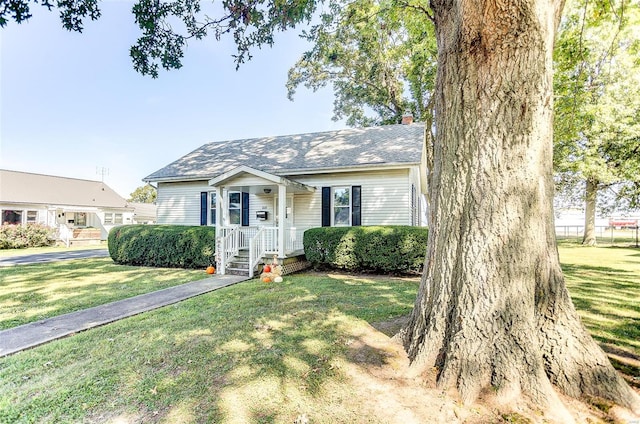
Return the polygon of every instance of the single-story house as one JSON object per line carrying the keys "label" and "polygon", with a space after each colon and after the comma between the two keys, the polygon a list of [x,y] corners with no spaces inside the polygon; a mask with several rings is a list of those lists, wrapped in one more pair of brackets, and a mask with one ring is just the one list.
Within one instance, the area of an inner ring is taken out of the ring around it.
{"label": "single-story house", "polygon": [[424,125],[410,122],[406,124],[208,143],[146,177],[144,181],[157,184],[157,223],[162,224],[203,225],[216,226],[217,239],[218,271],[223,274],[242,251],[247,251],[249,274],[264,257],[276,256],[283,258],[301,254],[303,232],[310,228],[324,226],[395,225],[421,225],[425,207],[424,196],[426,192],[426,161]]}
{"label": "single-story house", "polygon": [[128,205],[134,209],[133,224],[156,224],[157,207],[155,203],[150,203],[130,202]]}
{"label": "single-story house", "polygon": [[38,223],[55,228],[57,239],[67,244],[91,243],[106,240],[109,230],[114,226],[133,223],[135,215],[135,208],[103,182],[24,172],[2,169],[0,173],[0,214],[3,224],[21,224]]}

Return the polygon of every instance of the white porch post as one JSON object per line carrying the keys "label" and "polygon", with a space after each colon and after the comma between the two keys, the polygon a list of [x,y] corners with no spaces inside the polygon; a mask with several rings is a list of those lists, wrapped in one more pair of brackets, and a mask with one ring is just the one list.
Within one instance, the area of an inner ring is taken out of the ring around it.
{"label": "white porch post", "polygon": [[215,221],[216,231],[218,231],[218,229],[222,227],[223,202],[223,198],[222,195],[223,191],[221,187],[216,185],[215,189],[216,199],[216,219]]}
{"label": "white porch post", "polygon": [[285,250],[285,232],[286,210],[286,186],[283,184],[278,184],[278,217],[279,215],[278,224],[278,253],[279,257],[284,258]]}
{"label": "white porch post", "polygon": [[216,247],[215,245],[217,260],[218,274],[222,275],[226,274],[225,252],[226,248],[223,238],[222,224],[223,222],[222,217],[224,200],[222,196],[223,191],[220,186],[215,186],[216,202],[216,216],[215,220],[216,242]]}

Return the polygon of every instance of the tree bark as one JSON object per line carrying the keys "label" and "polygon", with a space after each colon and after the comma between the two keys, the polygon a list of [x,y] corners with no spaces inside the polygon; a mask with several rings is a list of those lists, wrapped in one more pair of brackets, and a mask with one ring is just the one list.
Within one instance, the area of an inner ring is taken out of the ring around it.
{"label": "tree bark", "polygon": [[473,402],[482,392],[495,393],[499,401],[508,402],[525,397],[543,410],[563,409],[552,385],[571,396],[596,395],[640,412],[640,400],[611,366],[608,359],[582,326],[566,289],[558,258],[553,221],[552,138],[552,51],[554,36],[562,7],[562,0],[515,0],[507,3],[494,0],[432,0],[438,45],[438,71],[435,96],[436,124],[430,192],[429,237],[424,273],[409,324],[399,333],[416,372],[436,366],[438,386],[444,389],[455,388],[465,403]]}
{"label": "tree bark", "polygon": [[584,231],[582,243],[583,245],[594,246],[597,244],[595,229],[596,202],[598,186],[598,182],[591,179],[586,179],[585,198],[585,218]]}

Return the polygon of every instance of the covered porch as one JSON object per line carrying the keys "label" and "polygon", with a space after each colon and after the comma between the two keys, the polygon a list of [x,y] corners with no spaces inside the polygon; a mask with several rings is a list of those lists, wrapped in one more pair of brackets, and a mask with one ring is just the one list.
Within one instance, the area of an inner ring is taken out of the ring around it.
{"label": "covered porch", "polygon": [[219,274],[224,274],[232,270],[246,269],[248,275],[252,277],[258,264],[275,256],[282,259],[303,254],[303,233],[308,228],[299,228],[295,226],[294,195],[314,193],[315,188],[289,179],[245,166],[241,166],[209,181],[209,185],[215,189],[215,204],[211,206],[215,213],[217,262]]}

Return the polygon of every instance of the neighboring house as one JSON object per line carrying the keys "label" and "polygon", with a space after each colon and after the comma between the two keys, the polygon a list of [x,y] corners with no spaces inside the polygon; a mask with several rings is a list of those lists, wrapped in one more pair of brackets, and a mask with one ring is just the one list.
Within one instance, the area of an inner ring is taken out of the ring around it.
{"label": "neighboring house", "polygon": [[157,217],[157,207],[155,203],[148,203],[130,202],[129,206],[134,208],[133,224],[155,224]]}
{"label": "neighboring house", "polygon": [[67,244],[106,240],[109,230],[114,226],[133,223],[134,215],[134,208],[108,186],[102,182],[6,170],[0,170],[0,214],[3,224],[20,224],[39,223],[57,229],[57,238]]}
{"label": "neighboring house", "polygon": [[282,258],[301,254],[302,248],[302,233],[309,228],[324,226],[391,225],[421,225],[424,208],[424,195],[426,191],[426,157],[423,124],[409,124],[218,142],[206,144],[145,178],[144,181],[157,183],[158,224],[216,225],[218,238],[218,269],[222,274],[242,249],[248,249],[249,275],[263,257],[277,255]]}

